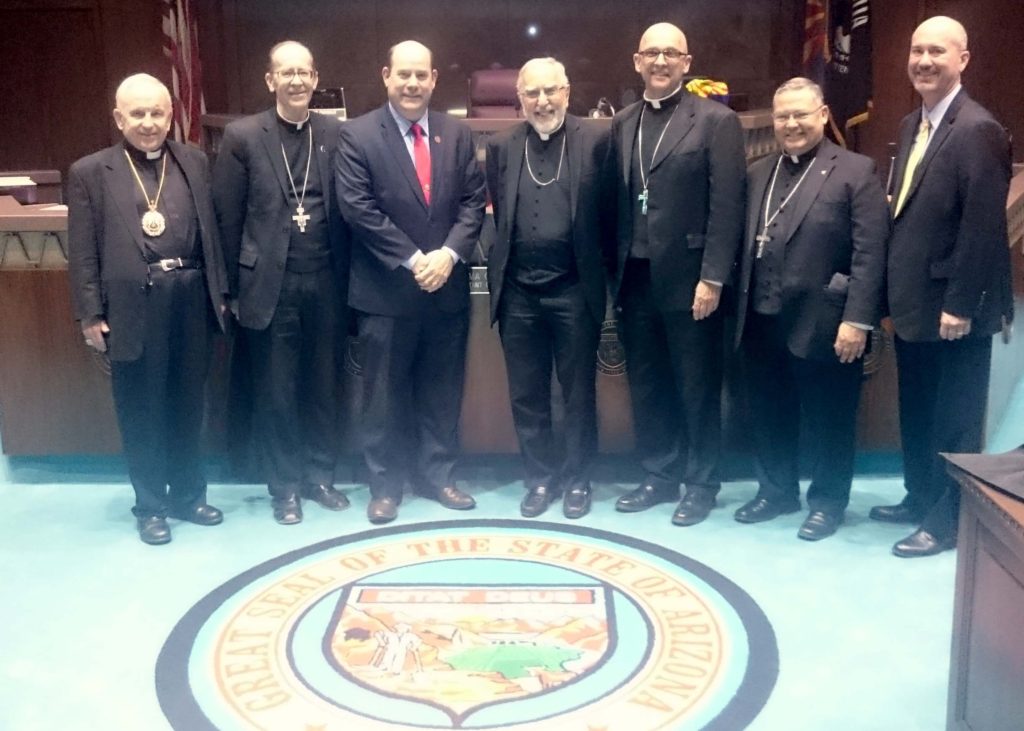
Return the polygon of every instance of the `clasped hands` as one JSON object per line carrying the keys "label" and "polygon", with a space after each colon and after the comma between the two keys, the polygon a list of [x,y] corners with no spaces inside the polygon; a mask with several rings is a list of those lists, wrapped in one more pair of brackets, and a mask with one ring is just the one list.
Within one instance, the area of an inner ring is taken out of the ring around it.
{"label": "clasped hands", "polygon": [[442,248],[423,253],[412,264],[411,269],[417,283],[421,289],[429,293],[435,292],[445,284],[454,267],[454,263],[450,254],[445,249]]}

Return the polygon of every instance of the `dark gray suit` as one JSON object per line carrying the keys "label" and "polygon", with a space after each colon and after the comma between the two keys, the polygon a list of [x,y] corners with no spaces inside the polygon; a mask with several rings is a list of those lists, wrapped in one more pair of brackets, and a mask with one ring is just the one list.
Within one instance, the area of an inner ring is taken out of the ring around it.
{"label": "dark gray suit", "polygon": [[841,515],[848,502],[853,473],[856,415],[861,387],[862,361],[841,364],[833,348],[840,322],[877,326],[882,312],[886,247],[890,229],[888,206],[871,159],[845,150],[826,139],[822,140],[779,230],[769,229],[782,248],[781,309],[777,314],[761,315],[754,311],[751,294],[758,236],[763,226],[766,192],[781,161],[778,155],[761,159],[749,169],[747,231],[737,286],[738,302],[736,344],[743,344],[761,498],[788,505],[799,499],[798,449],[801,408],[806,415],[812,459],[812,483],[808,492],[809,508]]}
{"label": "dark gray suit", "polygon": [[[232,298],[237,300],[239,324],[243,325],[245,342],[235,353],[251,354],[255,386],[253,396],[270,493],[281,499],[296,495],[304,485],[332,484],[337,450],[338,378],[347,329],[345,300],[349,254],[348,234],[335,202],[333,163],[340,121],[313,112],[308,119],[327,228],[298,232],[292,219],[297,205],[282,150],[282,125],[274,108],[230,123],[225,130],[214,170],[214,195]],[[293,237],[314,237],[318,231],[327,240],[310,242],[329,251],[329,262],[297,261],[290,255]],[[303,129],[299,130],[300,167],[307,156]],[[298,190],[303,186],[304,176],[295,182]]]}
{"label": "dark gray suit", "polygon": [[[429,112],[428,124],[431,171],[431,202],[427,205],[412,160],[387,104],[342,126],[336,168],[338,204],[352,233],[349,305],[357,311],[364,362],[363,444],[373,497],[400,500],[406,480],[428,495],[453,483],[468,331],[469,286],[467,265],[482,225],[485,201],[484,178],[478,164],[469,127],[441,113]],[[418,251],[429,252],[447,246],[460,257],[446,283],[432,294],[420,289],[411,271],[402,265]]]}
{"label": "dark gray suit", "polygon": [[184,176],[196,215],[195,227],[201,259],[191,268],[164,272],[147,266],[153,259],[139,221],[145,206],[120,143],[76,161],[70,168],[68,178],[68,214],[69,272],[75,316],[83,322],[103,318],[109,325],[108,351],[111,360],[113,394],[130,478],[137,494],[134,511],[139,517],[164,516],[174,507],[186,510],[206,500],[199,442],[211,335],[218,324],[223,327],[221,305],[228,291],[211,198],[206,156],[200,150],[170,141],[165,149]]}
{"label": "dark gray suit", "polygon": [[[907,504],[929,512],[922,527],[942,539],[955,535],[960,491],[944,469],[937,452],[980,452],[991,362],[991,336],[1013,317],[1006,210],[1011,163],[1009,142],[1004,127],[961,89],[952,101],[939,125],[934,129],[924,156],[917,166],[904,204],[896,218],[888,258],[888,308],[895,328],[900,392],[900,416]],[[899,191],[921,115],[919,109],[902,120],[892,191]],[[970,336],[950,341],[938,338],[941,312],[972,319]]]}

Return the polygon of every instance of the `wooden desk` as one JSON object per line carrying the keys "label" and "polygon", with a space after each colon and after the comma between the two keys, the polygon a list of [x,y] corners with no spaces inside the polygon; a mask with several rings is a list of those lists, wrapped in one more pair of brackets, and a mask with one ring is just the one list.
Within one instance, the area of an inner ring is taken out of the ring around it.
{"label": "wooden desk", "polygon": [[962,503],[959,529],[955,608],[948,702],[947,731],[1016,731],[1024,727],[1024,563],[1024,503],[985,485],[960,469],[950,466],[950,472],[962,486]]}

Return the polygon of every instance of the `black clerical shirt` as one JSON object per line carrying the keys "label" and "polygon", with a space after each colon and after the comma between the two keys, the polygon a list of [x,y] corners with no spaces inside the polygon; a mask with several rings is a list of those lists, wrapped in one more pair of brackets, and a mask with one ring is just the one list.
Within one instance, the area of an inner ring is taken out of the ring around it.
{"label": "black clerical shirt", "polygon": [[153,158],[126,142],[125,147],[146,190],[145,195],[132,174],[132,181],[140,228],[142,217],[149,209],[146,198],[152,199],[156,197],[163,169],[163,157],[167,156],[166,174],[156,209],[165,218],[165,231],[159,236],[144,235],[147,261],[152,262],[170,258],[199,259],[202,251],[199,237],[197,212],[190,188],[182,170],[173,157],[167,153],[166,146],[161,148],[159,156]]}
{"label": "black clerical shirt", "polygon": [[513,281],[526,288],[547,288],[576,282],[577,276],[572,239],[569,159],[566,147],[566,131],[564,124],[544,141],[532,127],[528,128],[523,163],[520,175],[509,266],[509,271]]}
{"label": "black clerical shirt", "polygon": [[[629,254],[630,258],[649,259],[648,217],[643,213],[644,205],[639,196],[644,191],[643,180],[647,179],[650,186],[650,174],[656,147],[666,129],[672,120],[683,93],[682,88],[665,99],[658,100],[657,105],[649,101],[644,102],[643,116],[633,146],[633,153],[631,157],[630,196],[634,209],[633,216],[633,236]],[[642,151],[639,145],[641,134],[643,142]],[[665,152],[659,148],[658,152]]]}
{"label": "black clerical shirt", "polygon": [[[325,203],[316,151],[319,141],[313,135],[312,150],[310,144],[311,127],[308,119],[300,124],[291,123],[277,116],[281,140],[288,162],[295,188],[286,180],[289,208],[290,233],[287,265],[289,270],[307,272],[321,269],[329,265],[330,252]],[[304,233],[291,217],[295,215],[299,198],[302,198],[304,213],[310,217],[306,222]],[[308,180],[306,176],[307,159],[309,163]],[[305,180],[305,197],[302,192]]]}
{"label": "black clerical shirt", "polygon": [[[785,255],[785,243],[783,239],[800,191],[793,192],[817,154],[820,143],[796,158],[783,153],[775,179],[775,184],[772,188],[770,177],[762,196],[762,201],[758,212],[757,235],[764,234],[765,214],[771,221],[766,232],[771,239],[763,244],[759,256],[755,255],[753,273],[751,302],[755,312],[765,315],[778,315],[782,305],[782,277]],[[782,203],[792,194],[786,205]],[[771,200],[767,197],[771,188]]]}

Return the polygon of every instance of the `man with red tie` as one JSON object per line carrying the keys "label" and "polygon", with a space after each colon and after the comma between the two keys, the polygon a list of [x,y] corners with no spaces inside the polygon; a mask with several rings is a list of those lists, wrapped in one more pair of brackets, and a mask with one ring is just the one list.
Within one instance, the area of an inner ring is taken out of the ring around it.
{"label": "man with red tie", "polygon": [[445,115],[427,110],[437,76],[430,50],[416,41],[406,41],[391,47],[382,74],[389,101],[381,107],[342,126],[336,168],[338,205],[352,233],[349,303],[356,314],[364,361],[363,452],[370,475],[371,500],[367,512],[372,523],[393,521],[407,481],[416,492],[455,510],[471,509],[476,502],[455,486],[453,476],[457,449],[468,325],[469,289],[467,260],[478,239],[484,213],[484,177],[476,161],[469,127]]}

